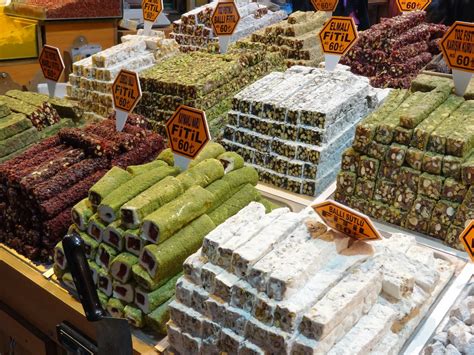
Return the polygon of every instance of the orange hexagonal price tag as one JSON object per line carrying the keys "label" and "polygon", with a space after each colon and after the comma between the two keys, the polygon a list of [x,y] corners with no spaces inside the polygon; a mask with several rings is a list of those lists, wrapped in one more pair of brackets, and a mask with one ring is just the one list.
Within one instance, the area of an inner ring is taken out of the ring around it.
{"label": "orange hexagonal price tag", "polygon": [[474,262],[474,221],[473,219],[461,234],[459,238],[465,249],[470,257],[472,262]]}
{"label": "orange hexagonal price tag", "polygon": [[65,68],[65,66],[59,50],[58,48],[47,45],[44,46],[39,57],[39,63],[44,76],[46,79],[57,82],[60,79],[61,75]]}
{"label": "orange hexagonal price tag", "polygon": [[114,107],[116,114],[116,126],[118,131],[122,131],[125,125],[129,113],[133,110],[140,99],[142,94],[139,78],[137,73],[128,70],[122,69],[117,76],[112,86],[112,92]]}
{"label": "orange hexagonal price tag", "polygon": [[163,1],[161,0],[143,0],[141,5],[142,7],[143,17],[144,21],[148,21],[154,23],[159,15],[163,10]]}
{"label": "orange hexagonal price tag", "polygon": [[420,11],[424,10],[431,4],[432,0],[397,0],[397,5],[400,11],[403,12]]}
{"label": "orange hexagonal price tag", "polygon": [[318,11],[323,11],[334,12],[338,4],[338,0],[311,0],[313,7]]}
{"label": "orange hexagonal price tag", "polygon": [[442,39],[440,45],[445,61],[452,70],[457,94],[463,96],[474,73],[474,24],[466,22],[456,21],[445,34]]}
{"label": "orange hexagonal price tag", "polygon": [[181,105],[166,123],[166,129],[171,150],[178,155],[193,160],[210,140],[210,134],[206,117],[205,112],[194,108],[183,105]]}
{"label": "orange hexagonal price tag", "polygon": [[233,0],[227,0],[223,1],[219,1],[212,15],[211,20],[215,36],[229,36],[233,34],[240,20],[240,15],[236,6]]}
{"label": "orange hexagonal price tag", "polygon": [[329,227],[338,231],[350,237],[360,240],[366,241],[383,239],[368,217],[352,209],[334,201],[328,200],[313,206],[312,207],[315,211]]}

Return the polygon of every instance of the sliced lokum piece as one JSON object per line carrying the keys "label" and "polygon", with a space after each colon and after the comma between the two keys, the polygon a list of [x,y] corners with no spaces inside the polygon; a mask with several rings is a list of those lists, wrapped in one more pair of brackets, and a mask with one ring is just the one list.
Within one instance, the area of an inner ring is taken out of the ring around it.
{"label": "sliced lokum piece", "polygon": [[89,219],[87,227],[87,233],[99,242],[103,241],[102,240],[104,231],[106,227],[100,220],[97,214],[95,214]]}
{"label": "sliced lokum piece", "polygon": [[396,144],[392,144],[389,148],[386,156],[385,161],[391,165],[398,166],[402,166],[405,160],[405,156],[407,151],[407,147],[403,145]]}
{"label": "sliced lokum piece", "polygon": [[[145,324],[156,332],[161,335],[165,335],[167,333],[167,329],[166,327],[168,322],[170,318],[168,305],[172,302],[172,298],[166,302],[162,304],[150,313],[145,316]],[[170,336],[170,332],[168,331],[168,336]]]}
{"label": "sliced lokum piece", "polygon": [[66,270],[67,268],[67,262],[62,244],[62,242],[59,242],[54,249],[54,262],[57,267],[61,270]]}
{"label": "sliced lokum piece", "polygon": [[423,158],[425,154],[425,152],[411,147],[407,150],[406,155],[406,163],[412,168],[420,171],[422,170],[423,162]]}
{"label": "sliced lokum piece", "polygon": [[112,277],[108,274],[107,270],[101,267],[98,271],[97,280],[97,288],[109,297],[111,297],[113,293],[113,282]]}
{"label": "sliced lokum piece", "polygon": [[380,164],[381,163],[377,160],[366,156],[362,156],[360,159],[358,174],[359,177],[375,180],[377,176]]}
{"label": "sliced lokum piece", "polygon": [[98,248],[97,251],[96,258],[95,260],[98,265],[108,270],[110,267],[111,263],[114,258],[118,253],[117,250],[110,246],[104,243],[101,243]]}
{"label": "sliced lokum piece", "polygon": [[109,314],[113,317],[118,318],[123,318],[125,305],[121,300],[112,297],[108,300],[106,309]]}
{"label": "sliced lokum piece", "polygon": [[102,238],[103,242],[113,247],[118,251],[122,251],[124,248],[124,242],[125,242],[123,234],[125,232],[121,225],[122,225],[121,221],[117,220],[107,226],[104,230]]}
{"label": "sliced lokum piece", "polygon": [[441,174],[443,160],[444,156],[430,152],[428,152],[423,156],[422,167],[422,171],[429,172],[427,173],[439,175]]}
{"label": "sliced lokum piece", "polygon": [[437,201],[440,197],[443,189],[444,177],[433,175],[426,173],[420,174],[418,193],[426,196]]}
{"label": "sliced lokum piece", "polygon": [[456,179],[456,180],[460,180],[461,174],[461,166],[463,162],[462,158],[447,155],[443,157],[442,164],[442,175],[446,177],[450,177]]}
{"label": "sliced lokum piece", "polygon": [[86,258],[90,259],[91,260],[95,260],[95,259],[99,244],[100,243],[93,238],[89,236],[85,233],[80,233],[79,235],[82,240],[83,240],[84,244],[84,251]]}
{"label": "sliced lokum piece", "polygon": [[173,297],[175,293],[175,287],[179,288],[180,286],[176,284],[178,279],[183,275],[178,273],[176,276],[172,277],[169,281],[159,288],[155,290],[150,292],[137,288],[135,294],[135,304],[146,314],[150,313]]}
{"label": "sliced lokum piece", "polygon": [[135,230],[128,230],[124,232],[123,236],[124,240],[124,244],[125,250],[129,252],[134,255],[139,256],[142,249],[145,245],[146,241],[139,236],[139,230],[137,229]]}
{"label": "sliced lokum piece", "polygon": [[141,310],[130,305],[127,305],[124,309],[124,317],[128,320],[130,324],[137,328],[142,328],[144,325],[144,316]]}
{"label": "sliced lokum piece", "polygon": [[127,303],[132,303],[134,299],[135,293],[135,285],[133,282],[129,283],[121,283],[117,281],[113,281],[113,297],[114,297],[123,301]]}
{"label": "sliced lokum piece", "polygon": [[89,200],[86,198],[77,203],[72,209],[71,212],[71,219],[75,224],[81,231],[85,231],[87,228],[89,220],[93,215],[92,206]]}
{"label": "sliced lokum piece", "polygon": [[131,279],[132,275],[132,267],[138,262],[138,258],[132,254],[128,253],[121,253],[112,260],[110,264],[110,274],[117,280],[123,283],[127,283]]}

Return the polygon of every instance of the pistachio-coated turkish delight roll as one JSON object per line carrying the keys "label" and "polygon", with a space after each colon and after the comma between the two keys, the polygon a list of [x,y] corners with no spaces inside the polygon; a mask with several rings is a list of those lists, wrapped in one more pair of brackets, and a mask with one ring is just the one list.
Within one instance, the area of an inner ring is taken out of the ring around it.
{"label": "pistachio-coated turkish delight roll", "polygon": [[94,214],[89,220],[87,228],[87,233],[99,242],[103,241],[102,240],[104,231],[106,227],[106,225],[104,225],[100,219],[97,214]]}
{"label": "pistachio-coated turkish delight roll", "polygon": [[108,297],[111,297],[113,292],[113,281],[112,277],[108,274],[107,270],[103,268],[100,268],[98,272],[98,280],[97,285],[98,289],[105,293]]}
{"label": "pistachio-coated turkish delight roll", "polygon": [[168,176],[140,194],[123,205],[120,210],[122,222],[126,227],[131,229],[139,227],[145,217],[148,215],[184,193],[184,188],[179,180],[172,176]]}
{"label": "pistachio-coated turkish delight roll", "polygon": [[221,144],[214,142],[210,141],[212,142],[209,142],[189,165],[189,169],[195,166],[201,162],[207,159],[216,158],[221,154],[225,153],[225,149]]}
{"label": "pistachio-coated turkish delight roll", "polygon": [[144,319],[142,311],[139,309],[130,305],[127,305],[124,309],[124,317],[128,320],[131,325],[137,328],[142,328],[144,325]]}
{"label": "pistachio-coated turkish delight roll", "polygon": [[138,261],[138,257],[132,254],[128,253],[121,253],[113,259],[110,265],[110,273],[113,278],[123,283],[127,283],[131,279],[132,275],[132,268]]}
{"label": "pistachio-coated turkish delight roll", "polygon": [[125,303],[122,301],[116,298],[111,297],[108,301],[107,304],[106,310],[112,317],[117,318],[123,318],[124,314]]}
{"label": "pistachio-coated turkish delight roll", "polygon": [[156,281],[151,278],[146,269],[139,264],[135,264],[132,268],[133,278],[138,285],[145,290],[152,291],[157,289],[169,281],[170,277],[166,279]]}
{"label": "pistachio-coated turkish delight roll", "polygon": [[98,248],[95,261],[100,266],[108,270],[112,261],[117,254],[118,254],[117,250],[110,246],[104,243],[101,243]]}
{"label": "pistachio-coated turkish delight roll", "polygon": [[144,291],[140,288],[137,288],[135,294],[135,304],[146,314],[148,314],[155,310],[158,307],[174,296],[176,287],[176,283],[178,279],[182,276],[182,272],[173,277],[161,287],[151,292]]}
{"label": "pistachio-coated turkish delight roll", "polygon": [[54,264],[62,270],[66,270],[67,268],[67,261],[64,252],[62,241],[58,243],[54,249]]}
{"label": "pistachio-coated turkish delight roll", "polygon": [[125,239],[124,236],[125,230],[121,226],[121,220],[116,220],[108,225],[104,230],[103,235],[102,241],[113,247],[118,251],[122,251],[124,248]]}
{"label": "pistachio-coated turkish delight roll", "polygon": [[191,186],[198,185],[202,187],[205,187],[224,176],[224,169],[222,165],[218,160],[214,159],[207,159],[202,161],[193,167],[181,173],[177,178],[183,185],[186,190],[190,188]]}
{"label": "pistachio-coated turkish delight roll", "polygon": [[145,324],[156,332],[160,335],[166,335],[167,331],[166,326],[170,318],[168,305],[174,300],[170,298],[168,301],[161,305],[152,312],[145,316]]}
{"label": "pistachio-coated turkish delight roll", "polygon": [[177,168],[169,167],[160,167],[152,170],[146,174],[139,175],[126,182],[106,196],[102,201],[98,208],[98,214],[103,221],[110,223],[114,221],[118,218],[118,214],[120,207],[131,199],[136,196],[167,176],[173,176],[177,175],[179,171]]}
{"label": "pistachio-coated turkish delight roll", "polygon": [[101,268],[96,262],[92,260],[88,260],[89,267],[91,271],[93,281],[96,286],[98,283],[98,275]]}
{"label": "pistachio-coated turkish delight roll", "polygon": [[76,290],[76,287],[71,273],[70,272],[66,272],[62,277],[62,281],[66,286],[68,288],[74,290]]}
{"label": "pistachio-coated turkish delight roll", "polygon": [[92,209],[92,205],[89,200],[86,198],[79,202],[72,208],[71,213],[71,218],[75,225],[82,231],[86,231],[90,219],[94,213]]}
{"label": "pistachio-coated turkish delight roll", "polygon": [[229,184],[221,179],[214,182],[207,187],[206,186],[206,190],[212,193],[214,197],[211,205],[207,211],[208,213],[214,210],[227,200],[227,198],[235,192],[237,188],[232,189]]}
{"label": "pistachio-coated turkish delight roll", "polygon": [[228,183],[231,189],[236,188],[245,184],[250,184],[256,186],[258,182],[258,173],[254,168],[246,166],[240,169],[235,170],[225,175],[221,180]]}
{"label": "pistachio-coated turkish delight roll", "polygon": [[114,297],[123,301],[127,303],[132,303],[135,297],[135,283],[132,282],[128,283],[121,283],[117,281],[113,281],[113,297]]}
{"label": "pistachio-coated turkish delight roll", "polygon": [[84,244],[84,250],[86,258],[91,259],[89,260],[94,260],[96,255],[99,244],[99,242],[85,233],[80,232],[82,233],[79,233],[80,238],[83,240]]}
{"label": "pistachio-coated turkish delight roll", "polygon": [[149,163],[140,165],[136,165],[127,167],[127,172],[128,172],[134,176],[149,172],[149,171],[159,167],[168,166],[168,165],[165,161],[161,160],[156,160]]}
{"label": "pistachio-coated turkish delight roll", "polygon": [[114,166],[104,175],[100,181],[90,188],[89,193],[89,199],[94,206],[98,206],[102,201],[105,197],[121,185],[133,178],[132,175],[126,171],[118,167]]}
{"label": "pistachio-coated turkish delight roll", "polygon": [[139,231],[140,230],[137,229],[133,230],[129,230],[125,231],[124,236],[125,249],[126,251],[131,253],[134,255],[139,256],[140,254],[141,249],[143,248],[145,244],[145,240],[142,239],[139,235]]}
{"label": "pistachio-coated turkish delight roll", "polygon": [[239,190],[228,199],[214,210],[208,214],[209,216],[216,226],[222,223],[230,217],[237,213],[251,202],[259,199],[260,195],[258,191],[250,184],[246,184]]}
{"label": "pistachio-coated turkish delight roll", "polygon": [[244,167],[244,159],[238,154],[234,152],[225,152],[217,157],[218,160],[222,163],[224,167],[224,171],[226,174],[230,172]]}
{"label": "pistachio-coated turkish delight roll", "polygon": [[181,271],[181,265],[188,256],[198,250],[202,243],[203,238],[212,230],[216,227],[208,215],[202,215],[182,229],[171,238],[159,245],[147,245],[142,251],[140,258],[140,264],[155,281],[164,280]]}
{"label": "pistachio-coated turkish delight roll", "polygon": [[174,156],[170,148],[166,148],[168,149],[164,149],[158,156],[156,160],[160,160],[165,162],[170,166],[174,166]]}
{"label": "pistachio-coated turkish delight roll", "polygon": [[191,221],[205,213],[210,207],[213,201],[214,197],[210,192],[199,186],[193,186],[182,195],[165,205],[146,217],[144,220],[141,232],[143,238],[153,243],[161,243],[169,238],[181,228]]}
{"label": "pistachio-coated turkish delight roll", "polygon": [[101,304],[104,309],[106,309],[108,300],[109,298],[106,294],[99,290],[97,290],[98,297]]}

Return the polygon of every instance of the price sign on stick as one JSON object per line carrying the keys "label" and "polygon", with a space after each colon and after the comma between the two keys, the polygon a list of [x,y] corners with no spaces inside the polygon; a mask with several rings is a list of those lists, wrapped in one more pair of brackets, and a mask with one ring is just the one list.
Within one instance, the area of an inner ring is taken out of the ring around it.
{"label": "price sign on stick", "polygon": [[234,33],[240,20],[240,15],[236,6],[233,0],[219,0],[213,13],[211,18],[214,34],[219,37],[219,44],[221,53],[226,53],[230,40],[231,35]]}
{"label": "price sign on stick", "polygon": [[432,0],[397,0],[397,5],[400,11],[403,12],[420,11],[424,10],[431,4]]}
{"label": "price sign on stick", "polygon": [[334,70],[342,55],[344,55],[358,39],[358,34],[354,20],[350,17],[346,17],[332,16],[326,23],[320,32],[319,35],[323,51],[325,54],[325,68],[330,71]]}
{"label": "price sign on stick", "polygon": [[456,21],[445,34],[441,41],[441,48],[445,61],[452,70],[456,93],[459,97],[464,95],[474,72],[474,24],[466,22]]}
{"label": "price sign on stick", "polygon": [[350,208],[331,200],[329,200],[313,206],[312,207],[329,227],[358,240],[366,241],[382,239],[381,235],[373,225],[370,219],[366,216]]}
{"label": "price sign on stick", "polygon": [[54,97],[57,82],[58,82],[65,68],[65,66],[59,50],[58,48],[47,45],[46,44],[43,48],[39,57],[39,63],[44,76],[46,79],[48,88],[49,96]]}
{"label": "price sign on stick", "polygon": [[144,24],[144,31],[145,35],[149,35],[152,27],[157,18],[163,10],[163,0],[142,0],[142,8]]}
{"label": "price sign on stick", "polygon": [[166,129],[168,137],[169,145],[174,154],[176,164],[184,170],[189,164],[191,160],[195,158],[204,147],[210,140],[210,134],[206,117],[205,112],[185,105],[181,105],[166,123]]}
{"label": "price sign on stick", "polygon": [[463,232],[462,232],[460,236],[460,240],[471,259],[474,263],[474,220],[472,220]]}
{"label": "price sign on stick", "polygon": [[134,72],[122,69],[116,78],[112,86],[112,92],[114,107],[116,114],[116,127],[117,131],[122,131],[125,125],[129,113],[132,112],[142,95],[138,74]]}
{"label": "price sign on stick", "polygon": [[321,11],[334,12],[338,4],[338,0],[311,0],[313,6],[317,11]]}

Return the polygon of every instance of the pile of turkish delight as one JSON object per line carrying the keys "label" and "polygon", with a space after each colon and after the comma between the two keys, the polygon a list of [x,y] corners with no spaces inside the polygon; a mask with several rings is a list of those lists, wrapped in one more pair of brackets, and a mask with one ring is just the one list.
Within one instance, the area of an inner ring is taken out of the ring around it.
{"label": "pile of turkish delight", "polygon": [[397,354],[453,275],[454,264],[435,257],[432,250],[417,245],[415,239],[401,234],[395,234],[391,238],[369,243],[353,240],[321,224],[311,209],[295,214],[287,209],[277,209],[266,215],[262,205],[253,203],[207,235],[200,250],[184,262],[184,276],[177,281],[176,299],[169,304],[171,321],[168,325],[168,338],[171,346],[180,354],[215,354],[222,352],[233,354]]}
{"label": "pile of turkish delight", "polygon": [[258,171],[262,182],[269,183],[296,193],[314,196],[324,190],[334,179],[338,171],[341,153],[349,146],[353,136],[356,124],[377,106],[379,100],[376,93],[382,91],[370,87],[367,79],[342,70],[331,72],[321,69],[299,66],[295,66],[284,72],[273,72],[245,89],[234,97],[233,108],[228,114],[229,124],[225,127],[223,142],[228,149],[236,151],[244,157],[247,163],[255,167]]}
{"label": "pile of turkish delight", "polygon": [[295,65],[316,66],[324,60],[324,56],[319,39],[319,33],[328,17],[325,12],[305,12],[297,11],[289,16],[287,20],[255,32],[249,38],[239,41],[239,46],[253,46],[262,47],[267,50],[281,53],[285,59],[288,67]]}
{"label": "pile of turkish delight", "polygon": [[97,0],[13,0],[6,9],[6,13],[10,13],[15,15],[45,19],[64,19],[87,18],[107,18],[112,17],[117,18],[122,17],[122,0],[109,0],[105,1]]}
{"label": "pile of turkish delight", "polygon": [[459,355],[466,354],[474,354],[474,286],[471,284],[466,291],[456,303],[443,322],[429,345],[423,350],[423,355],[446,354]]}
{"label": "pile of turkish delight", "polygon": [[[218,48],[218,38],[214,35],[211,22],[211,17],[218,1],[213,2],[194,9],[189,12],[182,15],[180,20],[174,21],[173,26],[173,30],[170,37],[175,39],[179,43],[181,51],[185,52],[196,51],[206,47],[211,44]],[[286,17],[286,13],[282,11],[273,12],[266,6],[250,0],[237,0],[236,3],[240,16],[240,20],[234,33],[231,37],[230,42],[235,42],[239,39],[248,36],[253,32],[282,20]]]}
{"label": "pile of turkish delight", "polygon": [[9,90],[4,95],[0,95],[0,162],[11,159],[25,151],[33,144],[44,138],[51,136],[57,133],[61,128],[73,126],[82,116],[82,109],[75,103],[65,99],[51,98],[45,95],[29,92],[24,92],[16,90]]}
{"label": "pile of turkish delight", "polygon": [[386,103],[357,126],[353,145],[342,155],[342,170],[337,178],[336,199],[375,218],[444,240],[450,246],[461,248],[458,238],[466,223],[474,218],[474,102],[452,94],[452,80],[428,76],[422,76],[413,82],[411,92],[403,89],[394,91],[389,95]]}
{"label": "pile of turkish delight", "polygon": [[144,163],[154,158],[163,148],[162,138],[157,134],[127,123],[123,132],[116,132],[114,119],[105,121],[82,128],[63,128],[57,134],[33,146],[20,155],[0,165],[0,241],[31,259],[49,262],[54,247],[64,235],[70,223],[71,208],[86,196],[89,188],[99,180],[111,166],[125,167],[131,165]]}
{"label": "pile of turkish delight", "polygon": [[382,19],[381,23],[374,25],[368,30],[361,33],[359,39],[347,54],[341,59],[341,63],[351,66],[351,70],[356,74],[370,77],[371,84],[376,87],[409,88],[411,82],[422,68],[431,61],[434,54],[440,53],[439,42],[449,27],[439,24],[425,23],[425,12],[417,11],[391,18]]}
{"label": "pile of turkish delight", "polygon": [[106,117],[113,112],[112,83],[122,68],[138,72],[150,67],[156,63],[179,52],[177,43],[173,40],[165,38],[164,33],[160,31],[152,31],[149,36],[143,35],[143,30],[139,30],[137,35],[127,35],[122,37],[123,43],[112,47],[81,60],[73,63],[73,72],[69,76],[69,84],[66,89],[68,97],[79,101],[84,109],[88,114],[86,118],[95,118]]}
{"label": "pile of turkish delight", "polygon": [[[101,302],[112,316],[128,319],[132,325],[139,328],[146,327],[159,334],[166,334],[166,323],[169,318],[168,305],[174,295],[176,281],[182,274],[182,265],[186,258],[199,249],[205,236],[223,222],[253,201],[261,199],[255,186],[258,180],[257,172],[252,168],[244,166],[243,159],[235,153],[228,152],[218,143],[209,143],[186,171],[181,172],[174,164],[173,154],[168,150],[163,151],[155,160],[144,165],[130,166],[125,170],[117,167],[113,168],[89,190],[89,196],[72,208],[73,225],[69,233],[75,233],[83,239],[88,260]],[[75,287],[60,242],[55,249],[55,275],[68,286]]]}
{"label": "pile of turkish delight", "polygon": [[143,95],[135,110],[138,113],[148,118],[154,129],[163,134],[165,122],[171,117],[176,109],[182,104],[206,111],[207,120],[213,137],[217,137],[225,123],[225,115],[231,106],[232,96],[244,87],[270,72],[284,67],[283,58],[277,53],[266,53],[255,50],[231,48],[225,55],[202,52],[183,53],[168,59],[141,73],[140,78]]}

